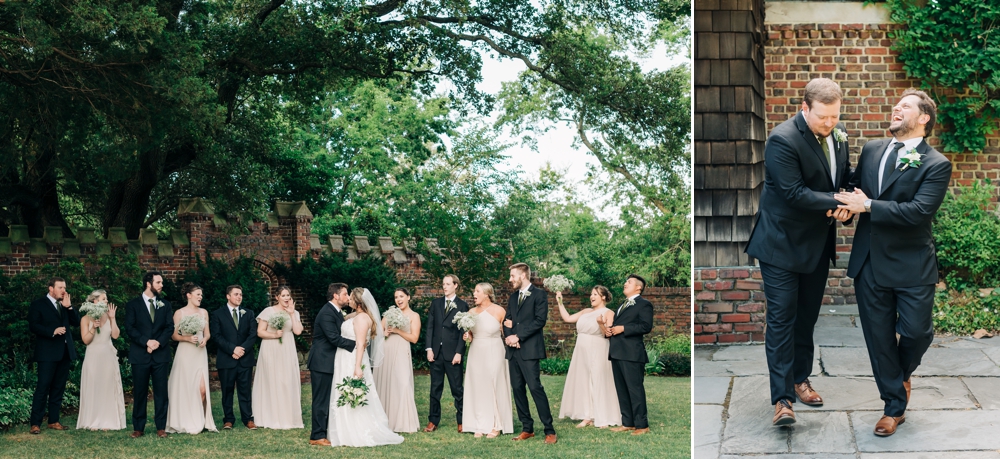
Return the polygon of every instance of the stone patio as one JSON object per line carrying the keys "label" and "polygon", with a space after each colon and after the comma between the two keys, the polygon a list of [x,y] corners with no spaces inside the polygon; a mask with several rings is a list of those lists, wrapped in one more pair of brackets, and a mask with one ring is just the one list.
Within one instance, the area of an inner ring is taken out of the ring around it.
{"label": "stone patio", "polygon": [[872,432],[883,406],[874,381],[855,306],[841,306],[834,310],[825,308],[815,330],[817,349],[811,381],[826,403],[821,408],[794,403],[797,421],[793,426],[773,427],[764,345],[698,346],[693,355],[693,457],[697,459],[733,459],[745,457],[776,459],[830,459],[851,458],[874,459],[1000,459],[1000,338],[976,340],[968,337],[937,337],[913,377],[912,400],[906,414],[906,421],[892,437],[876,437]]}

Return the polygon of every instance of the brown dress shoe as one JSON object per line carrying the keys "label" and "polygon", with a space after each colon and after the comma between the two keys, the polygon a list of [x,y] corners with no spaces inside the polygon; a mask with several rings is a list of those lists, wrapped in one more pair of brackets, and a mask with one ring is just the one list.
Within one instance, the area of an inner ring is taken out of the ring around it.
{"label": "brown dress shoe", "polygon": [[225,422],[223,426],[223,429],[227,429],[226,430],[234,428],[233,427],[233,423],[231,422]]}
{"label": "brown dress shoe", "polygon": [[167,438],[167,433],[164,431],[166,430],[157,430],[157,436],[160,438]]}
{"label": "brown dress shoe", "polygon": [[553,444],[557,443],[557,436],[554,434],[548,434],[545,436],[544,443],[547,444]]}
{"label": "brown dress shoe", "polygon": [[462,424],[458,424],[457,427],[457,432],[459,433],[463,433],[463,428]]}
{"label": "brown dress shoe", "polygon": [[69,428],[65,426],[64,426],[58,422],[54,423],[50,423],[47,427],[50,429],[63,431],[61,430],[69,430]]}
{"label": "brown dress shoe", "polygon": [[772,422],[774,426],[781,426],[794,424],[796,422],[793,409],[788,400],[780,400],[775,406],[775,414]]}
{"label": "brown dress shoe", "polygon": [[40,431],[40,426],[36,426],[35,425],[31,426],[29,431],[31,435],[36,435],[40,434],[41,430]]}
{"label": "brown dress shoe", "polygon": [[427,426],[422,430],[425,432],[432,432],[436,430],[437,430],[437,425],[431,422],[428,422]]}
{"label": "brown dress shoe", "polygon": [[910,400],[911,390],[911,380],[907,380],[903,382],[906,394],[906,398],[907,404],[908,404]]}
{"label": "brown dress shoe", "polygon": [[898,426],[905,422],[905,416],[895,417],[891,417],[884,414],[877,423],[874,429],[874,434],[878,436],[886,437],[894,434]]}
{"label": "brown dress shoe", "polygon": [[309,444],[311,445],[318,446],[332,446],[332,445],[328,439],[324,438],[323,439],[315,440],[309,440]]}
{"label": "brown dress shoe", "polygon": [[635,430],[635,427],[619,426],[618,427],[614,427],[609,430],[612,432],[622,432]]}
{"label": "brown dress shoe", "polygon": [[255,430],[258,428],[252,420],[247,422],[246,427],[250,430]]}
{"label": "brown dress shoe", "polygon": [[520,441],[532,438],[535,436],[533,433],[526,432],[522,432],[511,440],[516,441]]}
{"label": "brown dress shoe", "polygon": [[649,428],[641,428],[635,430],[630,434],[633,435],[642,435],[648,433],[649,433]]}
{"label": "brown dress shoe", "polygon": [[131,438],[138,438],[144,436],[144,432],[142,431],[133,431],[130,435]]}
{"label": "brown dress shoe", "polygon": [[803,404],[814,406],[819,406],[823,405],[823,399],[812,387],[808,378],[802,382],[794,385],[794,388],[796,395]]}

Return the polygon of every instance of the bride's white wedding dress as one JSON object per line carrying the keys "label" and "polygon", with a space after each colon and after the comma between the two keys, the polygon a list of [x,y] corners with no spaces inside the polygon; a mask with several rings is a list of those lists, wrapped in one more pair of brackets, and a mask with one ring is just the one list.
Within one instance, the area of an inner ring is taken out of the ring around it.
{"label": "bride's white wedding dress", "polygon": [[[353,377],[356,359],[357,348],[352,353],[339,348],[336,354],[331,397],[330,416],[328,426],[328,438],[333,446],[371,447],[380,445],[401,444],[405,439],[390,429],[387,416],[376,391],[369,358],[367,350],[362,350],[364,354],[362,362],[366,363],[363,371],[365,381],[369,388],[367,395],[368,405],[351,408],[348,404],[338,408],[337,403],[340,393],[335,387],[347,377]],[[356,340],[353,318],[344,322],[341,329],[342,337]]]}

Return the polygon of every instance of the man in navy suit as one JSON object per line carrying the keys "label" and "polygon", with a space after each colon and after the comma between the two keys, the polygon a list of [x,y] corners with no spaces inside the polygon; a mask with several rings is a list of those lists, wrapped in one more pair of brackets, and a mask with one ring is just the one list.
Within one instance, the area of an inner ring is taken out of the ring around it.
{"label": "man in navy suit", "polygon": [[469,308],[466,302],[456,296],[459,285],[459,279],[455,274],[449,274],[442,279],[442,287],[445,295],[434,299],[429,309],[425,337],[425,344],[430,370],[431,381],[428,425],[424,428],[424,432],[434,432],[440,423],[441,413],[440,399],[443,391],[446,374],[456,410],[457,432],[462,433],[463,395],[464,391],[462,358],[466,345],[462,337],[463,333],[453,322],[455,314],[459,312],[467,312]]}
{"label": "man in navy suit", "polygon": [[238,285],[231,285],[226,288],[227,306],[216,309],[210,316],[210,333],[217,347],[216,366],[218,370],[222,395],[224,429],[232,429],[235,418],[232,406],[234,390],[238,389],[238,396],[242,422],[249,430],[256,430],[252,413],[251,384],[253,369],[256,363],[254,348],[257,338],[257,325],[254,319],[254,313],[240,306],[242,302],[242,287]]}
{"label": "man in navy suit", "polygon": [[626,280],[623,290],[626,299],[618,309],[612,326],[604,331],[609,340],[609,360],[611,360],[616,391],[622,416],[622,426],[610,429],[615,432],[632,431],[632,435],[641,435],[649,432],[644,384],[645,366],[648,360],[643,340],[644,335],[650,333],[653,327],[653,306],[649,301],[640,296],[646,285],[645,279],[632,273]]}
{"label": "man in navy suit", "polygon": [[152,381],[154,400],[154,420],[158,437],[167,438],[165,430],[168,404],[167,384],[171,368],[170,341],[174,326],[170,303],[160,298],[163,288],[163,276],[155,271],[146,273],[143,277],[143,294],[126,303],[125,328],[130,341],[129,360],[132,367],[134,399],[132,417],[133,431],[130,436],[135,439],[143,436],[147,419],[147,401],[149,386]]}
{"label": "man in navy suit", "polygon": [[353,351],[356,344],[354,340],[344,338],[341,334],[341,328],[345,321],[343,309],[350,304],[348,286],[342,283],[333,283],[328,286],[328,302],[324,304],[313,323],[313,342],[307,360],[307,366],[310,370],[313,401],[312,406],[312,429],[309,444],[319,446],[331,446],[327,432],[329,420],[330,399],[333,386],[333,376],[335,365],[336,352],[338,348]]}
{"label": "man in navy suit", "polygon": [[80,316],[71,303],[71,296],[66,290],[66,281],[56,276],[48,281],[48,295],[32,302],[27,317],[30,331],[35,334],[35,344],[34,359],[37,366],[38,378],[32,402],[30,418],[30,434],[39,434],[42,417],[48,407],[48,428],[56,430],[68,430],[59,421],[62,401],[72,362],[77,358],[70,326],[79,326]]}

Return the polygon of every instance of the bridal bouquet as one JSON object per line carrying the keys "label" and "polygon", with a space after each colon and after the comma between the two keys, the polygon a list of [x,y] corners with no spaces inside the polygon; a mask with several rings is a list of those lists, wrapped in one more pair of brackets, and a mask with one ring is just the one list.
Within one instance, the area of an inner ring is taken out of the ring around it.
{"label": "bridal bouquet", "polygon": [[574,288],[574,282],[561,275],[555,275],[544,279],[543,284],[547,290],[554,292],[560,292]]}
{"label": "bridal bouquet", "polygon": [[205,325],[205,321],[201,318],[200,314],[193,314],[184,317],[177,325],[177,330],[183,335],[194,335],[204,330]]}
{"label": "bridal bouquet", "polygon": [[[79,310],[89,317],[95,320],[99,320],[108,310],[108,306],[107,303],[98,303],[86,302],[81,305]],[[95,327],[96,333],[100,334],[100,327]]]}
{"label": "bridal bouquet", "polygon": [[[278,312],[270,317],[268,320],[268,325],[276,330],[282,330],[289,319],[290,321],[290,316],[284,312]],[[283,343],[283,338],[279,336],[279,343]]]}
{"label": "bridal bouquet", "polygon": [[384,316],[387,326],[409,332],[409,321],[403,313],[398,307],[391,307],[385,312]]}
{"label": "bridal bouquet", "polygon": [[452,322],[457,325],[457,327],[465,332],[467,332],[474,328],[477,319],[476,318],[477,314],[470,312],[457,312],[454,317]]}
{"label": "bridal bouquet", "polygon": [[[335,387],[340,393],[337,402],[338,407],[348,405],[352,408],[356,408],[360,406],[364,406],[368,404],[366,396],[369,390],[363,378],[356,378],[348,376],[343,379],[341,383]],[[365,368],[362,365],[362,370]]]}

